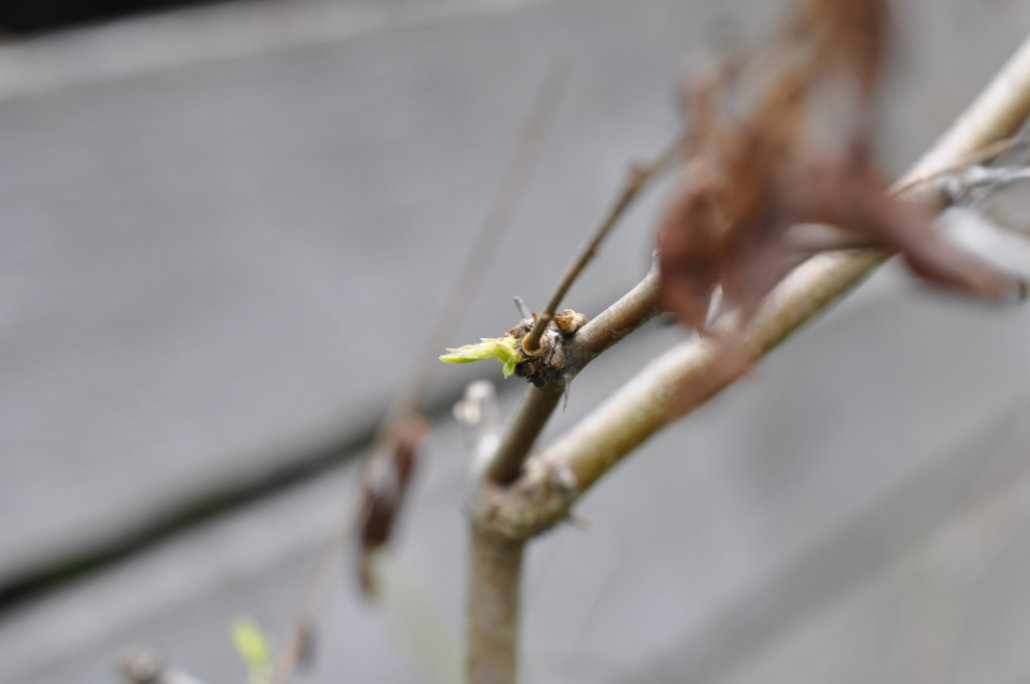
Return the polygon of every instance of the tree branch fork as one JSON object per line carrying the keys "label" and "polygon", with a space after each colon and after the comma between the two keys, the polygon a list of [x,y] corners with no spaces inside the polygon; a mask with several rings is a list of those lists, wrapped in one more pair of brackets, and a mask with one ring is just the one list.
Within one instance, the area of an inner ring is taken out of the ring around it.
{"label": "tree branch fork", "polygon": [[[803,325],[845,295],[892,255],[883,249],[858,249],[818,254],[797,267],[767,296],[755,317],[742,327],[731,314],[717,321],[714,335],[682,342],[654,360],[549,447],[530,455],[533,445],[565,388],[563,381],[530,388],[505,431],[487,475],[474,491],[471,506],[472,546],[468,609],[468,671],[471,683],[509,684],[516,680],[519,567],[525,542],[567,519],[575,502],[628,454],[669,423],[700,406],[743,375],[751,362],[759,360]],[[1029,37],[981,94],[925,156],[917,162],[893,189],[904,197],[943,209],[944,200],[926,181],[1014,135],[1030,112],[1030,41]],[[652,273],[626,296],[573,335],[568,342],[569,376],[578,372],[596,356],[658,313],[656,274]],[[730,335],[734,344],[722,343]],[[744,363],[732,363],[734,355]]]}
{"label": "tree branch fork", "polygon": [[[518,457],[501,449],[497,458],[507,456],[507,477],[484,482],[472,513],[478,528],[512,540],[526,540],[564,520],[575,501],[622,458],[671,421],[699,406],[744,374],[744,364],[726,363],[728,355],[743,353],[757,361],[805,323],[846,294],[892,255],[882,249],[856,249],[818,254],[799,266],[769,295],[756,317],[741,331],[729,316],[718,327],[738,340],[732,347],[714,342],[722,335],[687,340],[659,357],[556,442],[529,457],[529,450],[543,424],[536,426],[533,440],[520,445]],[[924,181],[960,166],[986,149],[1001,144],[1016,132],[1030,112],[1030,42],[1028,38],[957,121],[894,187],[906,199],[927,203],[942,211],[947,199]],[[656,298],[656,274],[652,272],[634,289],[574,335],[570,342],[568,354],[575,374],[600,353],[658,313]],[[527,427],[517,414],[509,425],[505,442]],[[531,388],[523,402],[535,401],[533,395],[549,392],[547,388]],[[696,388],[684,398],[682,387]]]}

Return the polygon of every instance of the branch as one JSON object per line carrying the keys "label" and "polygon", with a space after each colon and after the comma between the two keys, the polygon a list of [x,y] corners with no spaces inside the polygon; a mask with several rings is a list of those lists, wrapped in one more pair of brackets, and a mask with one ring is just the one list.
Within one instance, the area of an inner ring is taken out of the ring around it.
{"label": "branch", "polygon": [[512,481],[519,475],[522,464],[550,416],[556,407],[565,389],[564,383],[558,384],[551,383],[541,386],[532,386],[526,391],[518,408],[510,420],[503,434],[497,450],[490,462],[487,472],[488,481],[499,484],[505,484]]}
{"label": "branch", "polygon": [[997,167],[971,166],[958,172],[940,178],[936,184],[939,191],[944,193],[950,201],[955,202],[984,190],[992,192],[1013,184],[1022,183],[1030,180],[1030,167],[1022,166],[1003,166]]}
{"label": "branch", "polygon": [[531,330],[522,341],[523,350],[530,355],[537,353],[540,348],[540,339],[554,315],[558,307],[572,285],[595,255],[600,244],[642,190],[655,178],[672,165],[679,157],[685,145],[685,136],[680,136],[661,153],[655,160],[649,163],[635,165],[631,170],[627,181],[615,204],[598,227],[593,236],[570,265],[548,303]]}
{"label": "branch", "polygon": [[[573,377],[602,352],[657,315],[657,271],[652,271],[638,285],[575,333],[566,348],[568,380]],[[518,476],[525,459],[565,390],[567,380],[529,387],[517,411],[508,424],[487,472],[488,481],[499,484],[509,483]]]}
{"label": "branch", "polygon": [[625,295],[576,332],[566,349],[570,372],[572,376],[576,375],[592,360],[633,331],[660,313],[657,302],[658,280],[658,273],[655,269]]}
{"label": "branch", "polygon": [[515,684],[517,677],[519,590],[524,542],[500,538],[474,526],[470,545],[468,577],[466,667],[467,681],[471,684]]}
{"label": "branch", "polygon": [[[502,182],[478,231],[430,335],[424,341],[412,379],[390,408],[380,430],[376,443],[388,438],[391,431],[406,416],[417,410],[438,366],[437,359],[438,350],[446,346],[446,338],[468,310],[492,262],[495,254],[512,222],[514,212],[525,192],[541,150],[546,123],[554,116],[560,97],[566,86],[570,68],[567,62],[555,59],[551,64],[548,72],[537,93],[529,116],[519,137],[515,153],[506,169]],[[374,445],[370,453],[377,451]]]}
{"label": "branch", "polygon": [[[644,188],[677,160],[685,144],[685,136],[680,136],[651,163],[635,166],[615,203],[590,240],[566,272],[546,308],[522,342],[522,348],[532,355],[540,351],[540,340],[561,301],[590,260],[594,257],[601,242]],[[657,288],[657,273],[651,273],[637,287],[576,333],[566,355],[571,365],[565,370],[569,380],[601,352],[657,314],[656,296]],[[498,449],[487,470],[487,477],[490,482],[504,484],[516,479],[526,457],[566,389],[567,379],[529,388],[502,436]]]}
{"label": "branch", "polygon": [[[473,519],[471,523],[470,564],[467,582],[466,671],[469,684],[514,684],[517,676],[517,644],[521,565],[525,540],[508,538],[493,531],[491,521],[477,518],[476,512],[484,509],[473,501]],[[524,460],[544,425],[560,399],[568,381],[598,355],[657,314],[657,272],[653,271],[623,297],[577,331],[566,347],[568,380],[530,387],[517,412],[510,421],[488,469],[487,477],[476,493],[486,494],[518,477]]]}
{"label": "branch", "polygon": [[1013,137],[1000,140],[990,144],[966,156],[962,159],[944,168],[939,169],[927,175],[909,177],[892,188],[892,193],[902,194],[918,186],[938,181],[944,177],[962,172],[968,168],[988,163],[1005,153],[1030,142],[1026,137]]}
{"label": "branch", "polygon": [[[499,534],[515,539],[528,539],[565,518],[572,503],[626,455],[667,424],[699,406],[737,379],[748,364],[726,362],[742,351],[756,360],[769,352],[803,324],[852,289],[891,255],[884,250],[866,250],[817,256],[796,269],[767,299],[758,315],[740,337],[739,345],[718,345],[711,339],[697,339],[677,346],[653,362],[547,450],[526,462],[526,475],[506,491],[495,487],[484,495],[479,516]],[[1030,42],[1028,38],[982,93],[924,157],[917,162],[902,181],[928,177],[969,157],[979,150],[1014,133],[1030,113]],[[919,193],[925,199],[925,188],[915,188],[904,194],[908,199]],[[732,328],[733,321],[724,321],[726,331]]]}

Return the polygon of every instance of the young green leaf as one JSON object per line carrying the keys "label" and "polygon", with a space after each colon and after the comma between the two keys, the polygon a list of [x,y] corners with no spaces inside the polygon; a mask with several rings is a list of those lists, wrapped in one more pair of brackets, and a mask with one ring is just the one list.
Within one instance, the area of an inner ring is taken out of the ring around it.
{"label": "young green leaf", "polygon": [[272,649],[267,639],[255,622],[249,618],[239,617],[233,620],[230,626],[230,634],[234,645],[238,653],[247,666],[251,682],[263,681],[270,671]]}
{"label": "young green leaf", "polygon": [[514,372],[515,366],[524,359],[518,343],[513,336],[507,336],[503,338],[482,338],[480,343],[448,349],[448,354],[438,357],[442,361],[453,363],[466,363],[494,358],[503,363],[502,374],[507,378]]}

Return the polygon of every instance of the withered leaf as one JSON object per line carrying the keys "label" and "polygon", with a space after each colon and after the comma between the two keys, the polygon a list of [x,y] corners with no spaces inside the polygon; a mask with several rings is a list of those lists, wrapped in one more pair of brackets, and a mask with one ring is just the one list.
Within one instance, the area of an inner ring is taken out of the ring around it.
{"label": "withered leaf", "polygon": [[797,204],[795,211],[810,221],[833,224],[853,233],[868,237],[871,245],[884,247],[901,253],[914,273],[935,285],[964,292],[987,299],[1002,300],[1019,293],[1023,288],[1018,278],[1001,270],[952,242],[932,225],[932,215],[921,205],[889,196],[882,182],[860,163],[841,163],[831,166],[814,164],[799,171],[799,176],[792,185],[793,193],[791,200]]}
{"label": "withered leaf", "polygon": [[888,0],[801,0],[795,12],[788,37],[798,36],[812,40],[811,53],[813,75],[831,74],[831,69],[850,69],[858,86],[871,95],[878,87],[889,45],[890,9]]}
{"label": "withered leaf", "polygon": [[[900,251],[916,274],[935,284],[994,299],[1025,291],[1022,283],[948,241],[931,226],[931,214],[912,203],[890,197],[871,157],[873,110],[887,42],[888,0],[798,0],[793,21],[775,47],[777,56],[789,51],[790,61],[768,59],[779,66],[765,80],[750,78],[745,83],[758,92],[749,94],[750,112],[730,113],[738,70],[708,68],[688,87],[688,106],[693,124],[690,135],[693,156],[685,165],[681,183],[659,231],[660,301],[688,325],[704,333],[713,291],[721,286],[724,301],[738,309],[742,323],[751,318],[764,298],[790,270],[810,255],[789,239],[792,226],[815,223],[832,224],[853,236],[862,245]],[[827,87],[850,81],[857,115],[844,139],[820,145],[819,108],[822,98],[841,97],[841,89]],[[754,60],[763,65],[761,53]]]}
{"label": "withered leaf", "polygon": [[381,451],[373,456],[369,461],[362,478],[362,504],[358,514],[359,550],[359,579],[366,594],[374,593],[375,589],[370,570],[370,554],[388,542],[396,517],[404,502],[415,465],[417,448],[428,429],[428,423],[421,415],[412,415],[398,421],[397,426],[388,434],[381,447]]}

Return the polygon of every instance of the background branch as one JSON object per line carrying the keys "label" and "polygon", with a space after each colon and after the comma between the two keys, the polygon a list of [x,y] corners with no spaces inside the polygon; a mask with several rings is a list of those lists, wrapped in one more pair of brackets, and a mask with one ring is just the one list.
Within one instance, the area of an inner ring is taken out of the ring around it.
{"label": "background branch", "polygon": [[565,90],[571,66],[566,60],[554,59],[535,97],[532,109],[518,140],[516,150],[482,225],[476,235],[453,286],[430,334],[424,342],[411,380],[391,407],[383,423],[380,438],[407,415],[417,410],[438,366],[437,357],[440,349],[445,347],[450,333],[462,321],[474,298],[513,219],[515,210],[524,195],[541,150],[546,124],[555,114],[560,97]]}
{"label": "background branch", "polygon": [[[514,212],[525,192],[542,147],[545,128],[554,115],[568,81],[570,62],[554,58],[536,95],[529,115],[519,137],[514,155],[505,171],[502,182],[474,239],[459,273],[433,328],[417,356],[411,379],[391,404],[370,447],[363,466],[366,473],[374,459],[389,459],[399,428],[418,410],[438,365],[436,352],[445,346],[447,337],[470,306],[499,246],[511,225]],[[327,540],[314,563],[302,592],[285,645],[277,654],[273,668],[272,684],[284,684],[290,680],[300,660],[330,573],[336,566],[354,527],[352,517],[348,514]]]}

